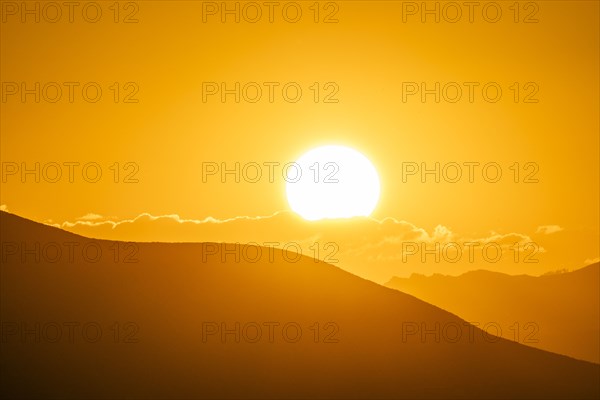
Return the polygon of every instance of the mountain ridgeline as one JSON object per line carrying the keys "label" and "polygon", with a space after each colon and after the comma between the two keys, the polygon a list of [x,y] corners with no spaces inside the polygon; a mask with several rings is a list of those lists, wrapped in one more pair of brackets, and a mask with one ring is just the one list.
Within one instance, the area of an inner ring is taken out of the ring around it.
{"label": "mountain ridgeline", "polygon": [[[334,266],[305,257],[295,259],[276,249],[209,243],[127,243],[88,239],[1,211],[0,228],[2,247],[0,274],[2,332],[0,390],[4,398],[151,398],[170,399],[193,398],[397,398],[507,398],[598,398],[600,394],[600,365],[532,348],[516,342],[492,336],[452,314],[409,295],[354,276]],[[253,263],[246,256],[236,259],[235,252],[252,253]]]}
{"label": "mountain ridgeline", "polygon": [[414,274],[409,278],[394,278],[385,285],[405,292],[457,314],[468,321],[484,324],[492,322],[496,325],[490,330],[503,336],[539,348],[600,364],[600,264],[596,263],[572,272],[549,274],[537,277],[525,275],[515,276],[482,270],[469,272],[456,277],[436,274],[430,277]]}

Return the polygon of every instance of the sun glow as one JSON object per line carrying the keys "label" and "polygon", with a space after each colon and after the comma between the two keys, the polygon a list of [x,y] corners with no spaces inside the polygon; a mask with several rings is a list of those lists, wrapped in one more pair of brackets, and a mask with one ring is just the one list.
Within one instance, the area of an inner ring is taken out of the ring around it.
{"label": "sun glow", "polygon": [[376,169],[366,157],[356,150],[346,147],[333,145],[316,148],[302,155],[296,162],[296,168],[288,168],[286,189],[288,202],[292,210],[307,220],[314,220],[340,218],[348,218],[358,216],[369,216],[376,207],[380,193],[380,183]]}

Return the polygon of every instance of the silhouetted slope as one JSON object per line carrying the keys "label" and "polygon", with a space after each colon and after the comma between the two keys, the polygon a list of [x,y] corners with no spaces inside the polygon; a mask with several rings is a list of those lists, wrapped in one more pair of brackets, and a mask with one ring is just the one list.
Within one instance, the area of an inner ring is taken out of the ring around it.
{"label": "silhouetted slope", "polygon": [[[296,263],[286,262],[281,251],[273,251],[273,263],[265,255],[260,262],[221,262],[213,257],[202,263],[202,255],[208,244],[138,243],[137,262],[123,264],[121,252],[114,263],[112,250],[117,246],[125,252],[125,243],[90,240],[1,212],[2,264],[0,270],[2,331],[1,391],[5,398],[57,397],[62,398],[309,398],[597,398],[600,394],[600,366],[499,339],[493,342],[455,316],[411,296],[362,279],[327,264],[304,257]],[[33,242],[65,244],[79,248],[101,248],[103,256],[98,262],[48,262],[53,256],[42,257],[40,263],[14,256],[14,244],[24,243],[33,248]],[[203,338],[203,322],[234,326],[236,321],[247,327],[237,343],[234,333],[226,335],[224,343],[216,334]],[[437,342],[434,335],[404,335],[409,327],[419,327],[422,322],[428,327],[465,327],[455,343],[449,329]],[[63,329],[63,337],[54,344],[53,325],[67,322],[76,332],[86,326],[86,335],[76,333],[72,344]],[[247,342],[255,337],[251,322],[261,325],[279,323],[272,340],[266,327],[256,343]],[[283,324],[298,323],[303,335],[294,344],[295,329],[288,329],[287,341],[281,332]],[[36,336],[19,328],[20,324],[31,330],[39,321],[41,341],[32,343]],[[120,329],[117,338],[110,328],[116,321],[132,329]],[[93,344],[94,335],[93,322],[102,328],[102,336]],[[317,344],[310,328],[316,322],[320,323]],[[137,343],[125,343],[137,325]],[[256,247],[228,247],[256,252]]]}
{"label": "silhouetted slope", "polygon": [[[543,349],[598,363],[600,362],[600,264],[596,263],[572,272],[554,274],[537,277],[523,275],[514,276],[488,271],[472,271],[456,277],[440,275],[426,276],[414,274],[409,278],[394,278],[388,282],[386,286],[398,289],[457,314],[468,321],[478,321],[483,324],[494,321],[501,326],[505,337],[514,339],[518,337],[526,344]],[[517,326],[520,331],[517,337],[516,331]]]}

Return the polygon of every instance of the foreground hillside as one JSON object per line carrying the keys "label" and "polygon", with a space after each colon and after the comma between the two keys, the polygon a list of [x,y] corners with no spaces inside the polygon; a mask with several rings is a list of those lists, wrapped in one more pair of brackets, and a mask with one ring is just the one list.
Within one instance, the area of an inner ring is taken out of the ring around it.
{"label": "foreground hillside", "polygon": [[123,243],[88,239],[2,212],[0,218],[2,254],[0,274],[2,333],[0,386],[3,397],[12,398],[288,398],[599,398],[600,394],[600,366],[486,335],[454,315],[407,294],[358,278],[333,266],[304,257],[295,262],[289,261],[294,255],[257,247],[209,244]]}
{"label": "foreground hillside", "polygon": [[488,271],[477,271],[469,272],[457,277],[438,275],[427,277],[415,274],[408,278],[394,278],[385,285],[412,295],[450,311],[469,321],[485,323],[492,321],[501,327],[503,336],[510,339],[518,339],[521,343],[584,360],[600,363],[600,264],[597,263],[575,271],[535,277],[531,276],[514,276]]}

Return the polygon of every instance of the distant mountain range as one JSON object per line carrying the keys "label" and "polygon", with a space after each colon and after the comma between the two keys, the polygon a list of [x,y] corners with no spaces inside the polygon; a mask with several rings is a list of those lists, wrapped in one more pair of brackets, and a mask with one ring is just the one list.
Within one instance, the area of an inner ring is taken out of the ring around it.
{"label": "distant mountain range", "polygon": [[514,276],[482,270],[469,272],[456,277],[436,274],[430,277],[414,274],[409,278],[393,278],[385,285],[413,295],[456,314],[470,322],[477,322],[482,325],[488,324],[488,331],[496,332],[498,328],[489,323],[496,323],[502,331],[502,336],[532,346],[600,364],[600,264],[597,263],[574,271],[545,275],[537,277],[524,275]]}
{"label": "distant mountain range", "polygon": [[600,397],[600,366],[488,335],[455,315],[408,294],[367,281],[328,264],[304,256],[292,263],[293,255],[261,247],[208,243],[127,243],[89,239],[2,212],[0,216],[1,262],[0,268],[1,356],[0,391],[3,398],[100,398],[104,399],[143,398],[165,399],[200,398],[326,398],[363,399],[500,398],[571,399]]}

